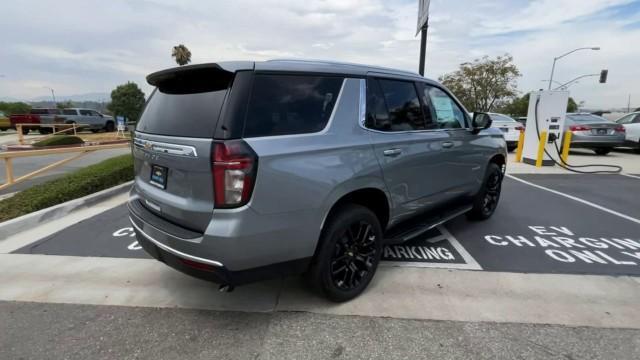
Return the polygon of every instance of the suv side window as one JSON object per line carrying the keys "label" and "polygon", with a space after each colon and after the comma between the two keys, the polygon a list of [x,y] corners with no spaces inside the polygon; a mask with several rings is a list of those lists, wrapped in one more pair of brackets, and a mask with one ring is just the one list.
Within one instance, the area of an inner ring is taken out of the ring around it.
{"label": "suv side window", "polygon": [[263,75],[257,74],[255,78],[252,92],[248,107],[244,131],[244,137],[256,137],[310,133],[318,132],[324,129],[331,115],[344,80],[342,77],[337,77],[306,75]]}
{"label": "suv side window", "polygon": [[453,129],[466,127],[465,123],[465,119],[463,111],[449,95],[437,87],[426,85],[424,90],[425,96],[429,98],[435,112],[438,128],[443,129]]}
{"label": "suv side window", "polygon": [[90,112],[92,117],[93,116],[99,117],[100,115],[100,113],[96,112],[98,111],[92,110]]}
{"label": "suv side window", "polygon": [[77,111],[73,109],[63,109],[62,112],[63,115],[77,115]]}
{"label": "suv side window", "polygon": [[640,114],[636,114],[635,119],[634,117],[633,123],[640,123]]}
{"label": "suv side window", "polygon": [[425,129],[423,114],[421,108],[421,104],[414,83],[409,81],[378,79],[378,81],[382,95],[388,114],[388,121],[384,122],[377,122],[378,127],[376,129],[382,131],[400,131],[423,130]]}
{"label": "suv side window", "polygon": [[79,110],[80,115],[86,116],[90,116],[92,115],[90,110],[81,110],[83,109]]}

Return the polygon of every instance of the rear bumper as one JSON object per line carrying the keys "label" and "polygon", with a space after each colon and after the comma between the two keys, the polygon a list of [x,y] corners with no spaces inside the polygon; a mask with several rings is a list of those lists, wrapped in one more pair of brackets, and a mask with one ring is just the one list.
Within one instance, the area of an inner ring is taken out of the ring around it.
{"label": "rear bumper", "polygon": [[[227,239],[222,245],[225,249],[213,246],[211,237],[204,234],[200,234],[167,222],[152,213],[141,205],[137,197],[133,197],[128,203],[129,217],[139,243],[146,252],[156,259],[175,269],[184,273],[198,278],[216,283],[235,286],[282,276],[302,273],[307,270],[312,257],[306,257],[263,265],[259,264],[238,270],[234,265],[238,259],[260,250],[242,246],[242,238]],[[236,251],[230,255],[227,241],[234,241],[238,243],[235,247]],[[221,253],[220,257],[213,255],[217,252]],[[226,263],[227,259],[231,263],[231,267]]]}
{"label": "rear bumper", "polygon": [[577,135],[574,133],[571,140],[571,147],[580,148],[597,148],[608,147],[606,148],[614,147],[623,146],[625,139],[625,135],[613,136],[593,136]]}

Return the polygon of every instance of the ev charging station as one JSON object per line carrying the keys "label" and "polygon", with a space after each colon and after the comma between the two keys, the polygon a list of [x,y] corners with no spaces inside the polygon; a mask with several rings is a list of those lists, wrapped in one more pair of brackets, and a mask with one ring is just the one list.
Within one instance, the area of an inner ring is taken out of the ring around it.
{"label": "ev charging station", "polygon": [[569,95],[568,91],[541,91],[530,92],[528,111],[522,153],[522,161],[527,164],[538,166],[553,166],[561,160],[557,159],[560,155],[558,149],[562,148],[564,124]]}

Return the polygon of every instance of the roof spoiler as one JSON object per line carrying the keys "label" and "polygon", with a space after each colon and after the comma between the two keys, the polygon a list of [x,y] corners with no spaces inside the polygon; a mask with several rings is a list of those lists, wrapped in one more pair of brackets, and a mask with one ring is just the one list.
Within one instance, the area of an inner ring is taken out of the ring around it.
{"label": "roof spoiler", "polygon": [[188,65],[166,69],[149,74],[146,79],[149,84],[153,86],[159,86],[161,83],[175,79],[185,77],[202,76],[227,74],[225,75],[230,76],[237,71],[242,70],[254,70],[254,62],[242,61],[236,61],[234,62],[208,63],[202,64]]}

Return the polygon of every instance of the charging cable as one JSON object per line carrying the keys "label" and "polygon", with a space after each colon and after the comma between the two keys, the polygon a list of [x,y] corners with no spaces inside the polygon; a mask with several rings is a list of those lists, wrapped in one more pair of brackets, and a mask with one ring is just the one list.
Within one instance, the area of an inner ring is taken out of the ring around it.
{"label": "charging cable", "polygon": [[[600,164],[578,165],[571,165],[564,161],[561,155],[561,152],[554,138],[553,143],[555,148],[560,162],[556,161],[547,150],[545,144],[544,151],[551,160],[557,165],[569,171],[577,173],[588,174],[618,174],[622,172],[623,168],[617,165]],[[538,141],[540,141],[540,134],[538,120],[538,107],[541,98],[537,97],[534,114],[535,116],[536,131],[537,133]],[[589,167],[598,167],[611,168],[614,170],[579,170],[575,168],[587,168]]]}

